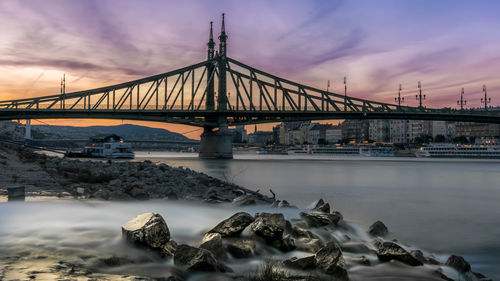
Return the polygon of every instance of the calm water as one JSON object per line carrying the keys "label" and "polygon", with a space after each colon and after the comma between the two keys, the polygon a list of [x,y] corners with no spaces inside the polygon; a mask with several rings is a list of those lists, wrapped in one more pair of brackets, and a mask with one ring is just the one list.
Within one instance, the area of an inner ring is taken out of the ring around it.
{"label": "calm water", "polygon": [[194,154],[147,152],[139,152],[135,155],[138,160],[147,159],[176,166],[183,166],[248,187],[266,192],[271,188],[277,194],[279,199],[286,199],[302,208],[321,197],[333,204],[334,208],[343,213],[347,220],[352,220],[366,228],[376,220],[382,220],[398,240],[438,254],[453,254],[463,255],[472,264],[473,270],[481,272],[495,279],[500,279],[500,161],[484,160],[397,158],[325,157],[309,156],[296,157],[271,155],[236,154],[234,160],[201,160]]}

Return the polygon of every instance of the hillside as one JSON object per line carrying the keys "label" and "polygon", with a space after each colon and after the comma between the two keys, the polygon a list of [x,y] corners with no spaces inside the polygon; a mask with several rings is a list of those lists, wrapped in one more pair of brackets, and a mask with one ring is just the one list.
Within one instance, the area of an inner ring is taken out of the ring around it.
{"label": "hillside", "polygon": [[87,139],[93,136],[101,134],[116,134],[126,139],[141,140],[159,140],[182,141],[189,140],[188,138],[178,133],[171,132],[167,130],[136,125],[128,124],[122,124],[124,125],[110,126],[95,126],[83,127],[63,126],[41,125],[35,125],[31,127],[49,138],[52,136],[57,136],[66,139]]}

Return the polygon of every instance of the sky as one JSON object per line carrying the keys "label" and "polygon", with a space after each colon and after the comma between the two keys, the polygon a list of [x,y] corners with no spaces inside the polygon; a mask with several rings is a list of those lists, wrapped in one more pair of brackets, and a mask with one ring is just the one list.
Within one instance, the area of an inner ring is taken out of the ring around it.
{"label": "sky", "polygon": [[[349,95],[384,102],[394,102],[400,83],[403,89],[404,104],[415,106],[418,102],[415,97],[419,80],[427,98],[423,103],[429,107],[455,107],[463,86],[468,106],[481,107],[482,85],[486,85],[494,106],[500,104],[500,16],[500,1],[420,0],[393,0],[365,1],[358,0],[250,1],[212,1],[208,0],[162,1],[118,0],[55,1],[1,0],[0,6],[0,100],[41,96],[59,93],[61,75],[66,74],[66,92],[89,89],[123,82],[180,68],[206,59],[206,47],[210,21],[214,21],[214,33],[220,33],[221,13],[226,13],[226,29],[228,36],[228,56],[274,75],[322,89],[331,81],[330,91],[343,93],[343,77],[347,76]],[[165,128],[198,139],[200,132],[196,128],[172,124],[124,121],[123,122]],[[121,120],[44,120],[47,124],[75,126],[121,124]],[[259,129],[269,129],[269,125],[260,125]]]}

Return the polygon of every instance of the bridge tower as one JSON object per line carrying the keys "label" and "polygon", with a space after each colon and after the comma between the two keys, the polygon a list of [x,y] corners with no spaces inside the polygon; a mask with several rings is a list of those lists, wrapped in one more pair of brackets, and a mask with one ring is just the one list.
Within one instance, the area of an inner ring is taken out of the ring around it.
{"label": "bridge tower", "polygon": [[232,149],[232,135],[229,131],[226,117],[220,113],[227,110],[226,74],[227,44],[227,35],[225,31],[225,23],[224,14],[222,14],[222,20],[221,33],[219,37],[219,51],[216,58],[214,55],[214,50],[215,44],[213,40],[213,36],[212,21],[211,24],[209,42],[207,43],[208,49],[208,60],[215,59],[219,76],[218,81],[217,109],[215,107],[214,76],[215,64],[210,64],[208,67],[207,96],[206,106],[208,110],[213,110],[214,114],[210,117],[206,117],[207,121],[215,123],[214,127],[210,126],[204,127],[204,131],[201,135],[199,157],[206,159],[229,159],[233,158]]}

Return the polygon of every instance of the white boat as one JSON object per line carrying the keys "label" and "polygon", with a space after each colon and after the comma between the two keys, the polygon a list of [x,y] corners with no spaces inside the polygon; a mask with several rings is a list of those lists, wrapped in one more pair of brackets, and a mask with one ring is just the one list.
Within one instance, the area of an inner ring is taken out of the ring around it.
{"label": "white boat", "polygon": [[416,155],[418,157],[447,157],[470,158],[500,158],[500,145],[469,145],[447,144],[435,144],[437,145],[424,146],[417,150]]}
{"label": "white boat", "polygon": [[66,156],[71,157],[86,157],[109,158],[116,158],[133,159],[135,156],[130,143],[126,143],[122,138],[116,135],[112,134],[113,135],[104,135],[96,136],[91,138],[91,143],[80,151],[69,150],[66,152]]}
{"label": "white boat", "polygon": [[305,145],[299,148],[291,148],[287,150],[288,154],[332,154],[336,155],[338,154],[345,155],[343,154],[355,155],[359,155],[360,151],[359,147],[353,146],[337,146],[321,147]]}

